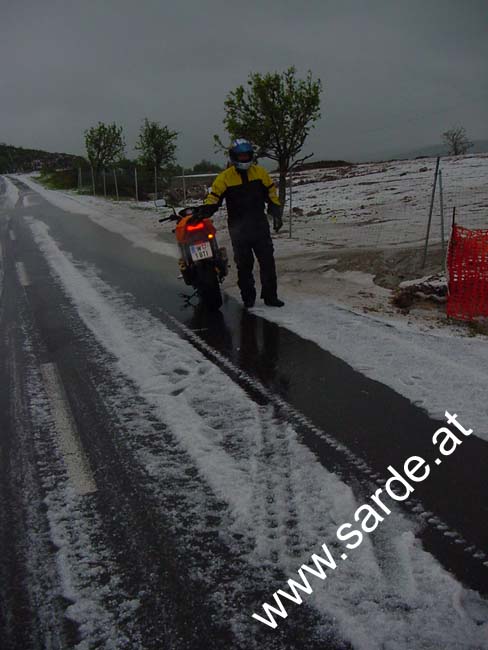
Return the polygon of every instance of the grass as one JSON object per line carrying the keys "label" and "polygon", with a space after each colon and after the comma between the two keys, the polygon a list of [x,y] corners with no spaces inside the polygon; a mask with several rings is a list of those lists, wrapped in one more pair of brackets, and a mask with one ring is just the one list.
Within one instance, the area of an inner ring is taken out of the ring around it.
{"label": "grass", "polygon": [[468,331],[468,335],[473,337],[479,335],[488,335],[488,319],[484,318],[485,319],[478,319],[470,321],[467,324]]}

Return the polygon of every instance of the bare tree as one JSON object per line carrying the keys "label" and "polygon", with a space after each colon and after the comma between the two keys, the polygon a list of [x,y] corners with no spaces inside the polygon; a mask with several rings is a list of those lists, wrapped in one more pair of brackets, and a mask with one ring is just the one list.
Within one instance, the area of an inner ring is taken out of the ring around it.
{"label": "bare tree", "polygon": [[468,139],[466,133],[465,128],[461,126],[455,126],[446,131],[442,135],[443,139],[449,149],[449,155],[461,155],[466,153],[473,145]]}

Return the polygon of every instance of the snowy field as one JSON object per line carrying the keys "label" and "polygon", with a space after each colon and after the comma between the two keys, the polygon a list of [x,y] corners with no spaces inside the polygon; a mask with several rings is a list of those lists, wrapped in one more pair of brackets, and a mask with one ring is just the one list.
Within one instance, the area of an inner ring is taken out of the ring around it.
{"label": "snowy field", "polygon": [[[294,177],[292,205],[303,211],[303,215],[294,214],[292,232],[301,241],[322,243],[332,248],[405,245],[418,245],[424,241],[427,225],[435,168],[435,158],[418,160],[363,164],[351,167],[340,167],[299,172]],[[468,227],[486,227],[488,223],[488,155],[443,158],[441,162],[445,224],[447,237],[452,215],[452,208],[456,206],[457,222]],[[441,241],[439,195],[437,190],[431,231],[432,241]]]}

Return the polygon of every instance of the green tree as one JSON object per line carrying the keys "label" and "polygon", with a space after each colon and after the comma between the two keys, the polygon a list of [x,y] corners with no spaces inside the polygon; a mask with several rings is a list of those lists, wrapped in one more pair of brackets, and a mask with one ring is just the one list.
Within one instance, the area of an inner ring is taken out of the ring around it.
{"label": "green tree", "polygon": [[195,164],[193,168],[192,173],[196,174],[213,173],[217,173],[221,171],[221,167],[218,165],[210,162],[204,159],[202,159],[199,163]]}
{"label": "green tree", "polygon": [[445,143],[448,147],[449,151],[448,155],[458,155],[465,154],[473,145],[468,139],[466,133],[465,128],[461,126],[455,126],[443,133],[442,136]]}
{"label": "green tree", "polygon": [[168,126],[161,126],[159,122],[151,121],[145,118],[138,137],[138,142],[135,148],[141,152],[139,159],[145,166],[159,169],[174,163],[176,150],[177,146],[175,141],[179,133],[168,130]]}
{"label": "green tree", "polygon": [[122,127],[118,127],[115,123],[109,124],[98,122],[97,126],[91,127],[85,131],[85,145],[88,159],[96,177],[102,169],[117,162],[123,157],[125,149],[125,142],[122,133]]}
{"label": "green tree", "polygon": [[154,170],[154,181],[156,198],[158,193],[158,177],[161,167],[169,168],[174,165],[175,159],[177,132],[170,131],[167,126],[161,126],[159,122],[149,120],[145,118],[139,134],[136,150],[141,152],[139,159],[143,165]]}
{"label": "green tree", "polygon": [[193,168],[186,168],[181,165],[171,164],[165,167],[165,176],[170,177],[183,175],[189,175],[193,173]]}
{"label": "green tree", "polygon": [[[231,139],[238,137],[246,138],[254,144],[257,150],[257,156],[270,158],[278,163],[279,179],[279,198],[283,210],[286,197],[286,176],[297,165],[313,155],[297,158],[313,125],[320,117],[320,94],[323,88],[320,79],[313,80],[310,70],[305,79],[297,79],[296,70],[293,66],[282,73],[250,74],[247,83],[247,88],[241,85],[228,94],[224,104],[226,113],[224,120],[224,124]],[[217,145],[223,146],[218,136],[214,136]]]}

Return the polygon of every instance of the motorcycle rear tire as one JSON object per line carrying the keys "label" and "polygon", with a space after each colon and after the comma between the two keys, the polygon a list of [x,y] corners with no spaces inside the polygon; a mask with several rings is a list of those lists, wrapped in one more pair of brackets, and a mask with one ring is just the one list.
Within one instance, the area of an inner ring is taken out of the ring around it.
{"label": "motorcycle rear tire", "polygon": [[217,272],[213,263],[204,263],[198,265],[196,269],[196,288],[202,304],[210,311],[217,311],[222,305],[222,299]]}

